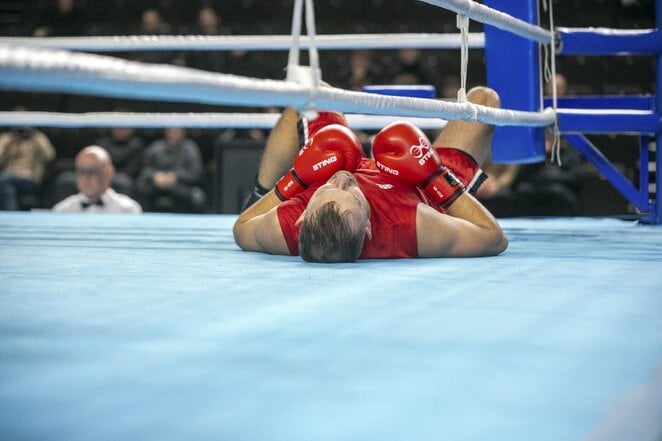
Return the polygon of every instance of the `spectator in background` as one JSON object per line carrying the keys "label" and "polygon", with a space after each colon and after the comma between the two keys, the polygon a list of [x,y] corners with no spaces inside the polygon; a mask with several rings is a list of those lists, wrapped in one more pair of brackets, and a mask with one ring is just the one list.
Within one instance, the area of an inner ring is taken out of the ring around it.
{"label": "spectator in background", "polygon": [[[223,72],[226,66],[226,51],[220,51],[197,51],[189,52],[184,56],[185,64],[191,67],[208,71],[219,72]],[[197,26],[194,32],[200,35],[211,36],[224,34],[221,28],[221,18],[213,8],[209,6],[204,6],[198,11],[197,18]]]}
{"label": "spectator in background", "polygon": [[[19,127],[0,134],[0,210],[19,210],[21,206],[20,200],[25,197],[34,199],[38,196],[39,186],[44,176],[46,165],[55,158],[56,152],[50,141],[42,132],[30,127]],[[37,205],[33,200],[29,205]]]}
{"label": "spectator in background", "polygon": [[380,66],[373,60],[373,52],[368,50],[355,50],[351,52],[349,64],[339,74],[339,79],[340,87],[350,90],[361,91],[364,86],[368,85],[379,84],[383,79],[383,72]]}
{"label": "spectator in background", "polygon": [[287,62],[287,53],[282,51],[280,52],[266,51],[250,51],[237,49],[239,50],[232,50],[227,53],[226,62],[224,73],[260,78],[272,79],[284,76],[284,72],[283,68]]}
{"label": "spectator in background", "polygon": [[98,146],[87,146],[77,154],[75,161],[76,184],[79,192],[66,198],[55,205],[52,211],[63,212],[108,213],[141,213],[142,209],[138,203],[129,197],[115,192],[110,186],[115,171],[110,156],[106,150]]}
{"label": "spectator in background", "polygon": [[458,92],[461,87],[461,82],[459,76],[451,74],[444,76],[443,81],[442,88],[438,94],[441,98],[451,100],[457,100],[458,96]]}
{"label": "spectator in background", "polygon": [[210,6],[204,6],[199,9],[197,17],[197,24],[200,31],[203,35],[216,35],[220,34],[220,28],[221,20],[219,16],[215,10]]}
{"label": "spectator in background", "polygon": [[202,165],[201,154],[198,146],[194,140],[187,138],[187,131],[183,128],[169,128],[164,131],[164,138],[156,141],[148,146],[143,159],[143,168],[137,180],[138,190],[146,211],[174,212],[203,212],[206,197],[202,189],[197,186],[202,176]]}
{"label": "spectator in background", "polygon": [[410,48],[398,49],[398,57],[396,62],[388,71],[389,82],[393,84],[409,84],[432,85],[439,90],[441,82],[437,71],[430,66],[428,64],[423,57],[420,49]]}
{"label": "spectator in background", "polygon": [[83,35],[86,21],[83,16],[81,9],[77,5],[75,0],[57,0],[51,4],[37,20],[33,33],[33,37],[64,36],[76,36]]}
{"label": "spectator in background", "polygon": [[653,27],[655,27],[655,0],[620,0],[617,16],[618,22],[616,26],[626,28],[634,28],[632,27],[643,29]]}
{"label": "spectator in background", "polygon": [[[556,85],[556,89],[557,97],[562,97],[566,95],[568,90],[568,85],[566,77],[560,73],[556,73],[555,77]],[[545,83],[544,91],[545,95],[551,97],[553,93],[552,84],[550,81]]]}
{"label": "spectator in background", "polygon": [[553,141],[553,132],[548,129],[546,133],[546,149],[548,157],[544,162],[522,165],[514,185],[514,216],[571,216],[578,215],[580,211],[580,195],[583,179],[585,175],[584,163],[579,153],[573,148],[562,141],[561,155],[561,165],[552,162],[549,158]]}
{"label": "spectator in background", "polygon": [[[147,9],[142,12],[140,24],[137,33],[141,35],[167,35],[171,33],[171,26],[163,20],[159,11],[155,9]],[[172,62],[175,57],[171,51],[146,51],[144,52],[136,52],[134,58],[137,61],[151,63],[163,63],[167,64]]]}
{"label": "spectator in background", "polygon": [[258,57],[257,52],[250,52],[245,50],[238,49],[232,50],[227,53],[225,73],[253,77],[276,78],[274,77],[269,77],[268,75],[271,71],[271,67],[267,65],[261,65],[255,60]]}
{"label": "spectator in background", "polygon": [[163,21],[162,17],[159,11],[155,9],[145,9],[141,16],[140,33],[144,35],[166,35],[171,32],[171,28],[169,24]]}

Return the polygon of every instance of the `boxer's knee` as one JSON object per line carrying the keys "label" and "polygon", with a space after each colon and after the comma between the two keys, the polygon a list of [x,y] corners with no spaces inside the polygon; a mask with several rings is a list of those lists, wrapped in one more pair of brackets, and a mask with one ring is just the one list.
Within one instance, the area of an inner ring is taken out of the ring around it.
{"label": "boxer's knee", "polygon": [[468,101],[477,104],[489,107],[500,108],[500,99],[498,93],[494,90],[488,87],[484,86],[476,86],[469,90],[467,97]]}

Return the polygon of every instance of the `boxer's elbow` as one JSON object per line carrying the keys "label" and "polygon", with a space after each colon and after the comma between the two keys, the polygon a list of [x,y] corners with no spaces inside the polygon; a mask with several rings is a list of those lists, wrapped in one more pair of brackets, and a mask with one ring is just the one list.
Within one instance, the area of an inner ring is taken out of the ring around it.
{"label": "boxer's elbow", "polygon": [[496,256],[501,254],[507,249],[509,242],[508,238],[500,227],[498,227],[490,233],[490,236],[487,242],[486,253],[485,255],[492,256]]}
{"label": "boxer's elbow", "polygon": [[234,240],[236,244],[240,248],[245,251],[249,251],[252,249],[250,245],[251,241],[250,242],[249,232],[245,222],[236,221],[233,227],[233,232]]}

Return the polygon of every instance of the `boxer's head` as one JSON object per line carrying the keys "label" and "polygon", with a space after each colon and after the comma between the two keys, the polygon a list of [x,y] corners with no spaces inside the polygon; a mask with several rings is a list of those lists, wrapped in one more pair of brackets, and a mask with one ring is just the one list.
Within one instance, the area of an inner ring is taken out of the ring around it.
{"label": "boxer's head", "polygon": [[370,206],[353,175],[346,171],[339,171],[330,178],[327,183],[319,187],[312,196],[304,212],[297,222],[300,226],[299,247],[300,255],[305,261],[312,262],[329,263],[352,262],[357,260],[362,250],[365,238],[371,238],[370,215]]}

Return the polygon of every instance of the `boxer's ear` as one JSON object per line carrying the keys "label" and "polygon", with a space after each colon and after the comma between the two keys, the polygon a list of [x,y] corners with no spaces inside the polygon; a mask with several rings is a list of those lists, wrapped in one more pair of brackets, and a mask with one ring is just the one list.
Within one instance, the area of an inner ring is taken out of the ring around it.
{"label": "boxer's ear", "polygon": [[295,227],[298,228],[300,228],[300,226],[303,221],[306,211],[307,210],[304,210],[296,221],[295,223]]}

